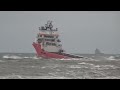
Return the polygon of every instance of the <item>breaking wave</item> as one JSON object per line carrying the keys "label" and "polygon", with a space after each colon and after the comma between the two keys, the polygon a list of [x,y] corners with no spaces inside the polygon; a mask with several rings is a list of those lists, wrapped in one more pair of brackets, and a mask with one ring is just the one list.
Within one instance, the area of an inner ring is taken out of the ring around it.
{"label": "breaking wave", "polygon": [[58,59],[54,59],[57,60],[64,60],[62,61],[67,60],[71,60],[72,62],[72,60],[76,61],[74,60],[78,61],[76,60],[87,61],[101,61],[99,60],[94,59],[90,58],[85,58],[87,57],[83,58],[72,58],[64,59],[66,58]]}
{"label": "breaking wave", "polygon": [[116,60],[114,56],[111,56],[106,59],[108,60]]}
{"label": "breaking wave", "polygon": [[15,60],[28,59],[39,59],[41,58],[35,57],[37,56],[29,57],[26,56],[22,57],[14,55],[5,55],[1,58],[9,60]]}
{"label": "breaking wave", "polygon": [[87,68],[96,70],[100,70],[111,69],[115,69],[120,68],[120,67],[118,67],[114,65],[96,65],[91,63],[81,62],[82,63],[78,63],[78,65],[71,65],[67,67],[70,68]]}
{"label": "breaking wave", "polygon": [[24,59],[22,57],[16,56],[10,56],[6,55],[2,57],[5,59]]}

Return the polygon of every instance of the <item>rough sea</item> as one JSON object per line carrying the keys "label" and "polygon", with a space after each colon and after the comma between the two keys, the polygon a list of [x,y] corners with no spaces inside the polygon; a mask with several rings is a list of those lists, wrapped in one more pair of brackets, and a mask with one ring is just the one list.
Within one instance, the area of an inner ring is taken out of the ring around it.
{"label": "rough sea", "polygon": [[84,56],[84,58],[78,59],[73,58],[71,59],[46,59],[38,58],[34,55],[36,54],[24,53],[0,53],[0,79],[120,79],[120,55],[104,55],[86,54],[79,54],[80,56]]}

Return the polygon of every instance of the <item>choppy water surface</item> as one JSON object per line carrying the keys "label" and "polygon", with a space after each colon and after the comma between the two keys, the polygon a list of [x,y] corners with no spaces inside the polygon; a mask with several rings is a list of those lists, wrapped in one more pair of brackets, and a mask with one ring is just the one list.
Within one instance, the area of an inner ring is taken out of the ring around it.
{"label": "choppy water surface", "polygon": [[[120,79],[120,59],[118,58],[116,59],[112,56],[100,56],[102,57],[94,56],[90,56],[89,58],[79,59],[43,59],[35,57],[35,55],[33,54],[7,54],[3,53],[5,54],[0,54],[0,78],[3,79]],[[86,56],[87,58],[87,55]]]}

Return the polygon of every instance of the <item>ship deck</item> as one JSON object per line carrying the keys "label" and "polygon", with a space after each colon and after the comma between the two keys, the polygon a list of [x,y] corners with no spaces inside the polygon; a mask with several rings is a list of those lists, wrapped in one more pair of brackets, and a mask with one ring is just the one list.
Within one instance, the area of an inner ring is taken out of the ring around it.
{"label": "ship deck", "polygon": [[57,54],[62,55],[73,58],[84,58],[82,56],[78,56],[65,53],[61,53],[51,52]]}

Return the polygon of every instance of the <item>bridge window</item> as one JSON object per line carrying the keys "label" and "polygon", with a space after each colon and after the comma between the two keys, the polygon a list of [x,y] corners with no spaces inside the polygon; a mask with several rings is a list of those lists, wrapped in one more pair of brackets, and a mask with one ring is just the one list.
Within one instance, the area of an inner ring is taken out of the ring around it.
{"label": "bridge window", "polygon": [[40,43],[42,42],[42,39],[40,39],[36,40]]}
{"label": "bridge window", "polygon": [[54,36],[44,35],[44,37],[49,38],[54,38]]}
{"label": "bridge window", "polygon": [[45,39],[45,41],[50,41],[54,42],[56,40],[54,39]]}
{"label": "bridge window", "polygon": [[46,42],[46,45],[55,46],[57,45],[54,43],[53,43]]}

